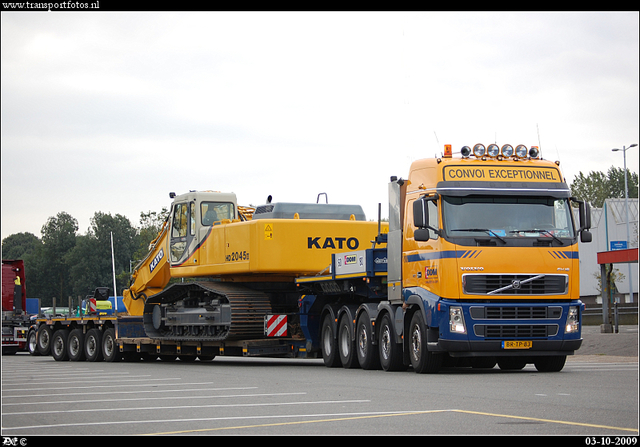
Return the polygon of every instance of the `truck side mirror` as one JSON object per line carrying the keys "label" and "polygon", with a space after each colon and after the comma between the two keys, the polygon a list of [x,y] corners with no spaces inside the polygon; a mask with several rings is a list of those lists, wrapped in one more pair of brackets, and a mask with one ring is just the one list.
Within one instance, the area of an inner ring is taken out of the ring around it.
{"label": "truck side mirror", "polygon": [[413,206],[413,222],[416,229],[414,232],[414,240],[422,242],[430,240],[430,230],[434,231],[436,234],[440,234],[439,230],[429,225],[429,217],[428,202],[437,200],[438,195],[428,198],[422,197],[414,201]]}
{"label": "truck side mirror", "polygon": [[429,230],[424,228],[419,228],[414,231],[414,240],[420,242],[425,242],[430,240],[430,237]]}
{"label": "truck side mirror", "polygon": [[575,201],[579,204],[579,209],[580,239],[582,243],[587,243],[592,241],[592,234],[588,231],[591,227],[591,208],[589,203],[585,201],[581,201],[574,198],[571,199]]}
{"label": "truck side mirror", "polygon": [[580,222],[581,229],[587,230],[591,228],[591,208],[589,202],[583,201],[585,202],[579,202],[579,206]]}
{"label": "truck side mirror", "polygon": [[420,198],[415,200],[413,204],[413,212],[414,226],[420,229],[428,227],[429,223],[429,219],[427,205],[425,198]]}

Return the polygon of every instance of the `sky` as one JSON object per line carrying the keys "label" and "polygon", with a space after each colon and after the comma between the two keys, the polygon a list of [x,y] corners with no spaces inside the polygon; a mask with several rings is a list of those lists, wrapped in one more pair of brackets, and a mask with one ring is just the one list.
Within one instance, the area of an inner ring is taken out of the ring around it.
{"label": "sky", "polygon": [[[235,191],[240,205],[261,205],[270,194],[275,202],[316,202],[319,193],[326,193],[329,203],[361,204],[369,221],[377,219],[378,202],[387,217],[387,186],[390,176],[407,177],[411,161],[441,155],[445,143],[458,148],[479,143],[540,145],[543,158],[557,160],[569,184],[577,174],[623,166],[623,153],[610,150],[639,142],[639,12],[516,13],[504,12],[63,12],[1,12],[1,238],[27,231],[39,237],[46,220],[64,211],[78,220],[80,235],[86,233],[95,212],[124,215],[138,227],[141,213],[170,207],[169,192],[183,193],[193,190]],[[638,173],[638,149],[627,150],[627,167]]]}

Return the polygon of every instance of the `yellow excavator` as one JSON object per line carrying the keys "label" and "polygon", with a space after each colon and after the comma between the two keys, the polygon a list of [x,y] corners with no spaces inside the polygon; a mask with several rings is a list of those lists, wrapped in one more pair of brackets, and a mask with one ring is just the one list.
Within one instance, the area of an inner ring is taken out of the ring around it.
{"label": "yellow excavator", "polygon": [[299,296],[296,289],[295,278],[327,273],[333,254],[366,248],[388,229],[387,223],[367,221],[360,205],[343,205],[323,203],[269,203],[254,208],[238,206],[235,194],[207,191],[199,191],[179,195],[169,194],[173,200],[171,211],[160,232],[150,246],[148,255],[135,267],[129,288],[124,290],[123,301],[130,315],[142,315],[147,336],[159,340],[194,341],[220,341],[263,336],[265,314],[297,312]]}

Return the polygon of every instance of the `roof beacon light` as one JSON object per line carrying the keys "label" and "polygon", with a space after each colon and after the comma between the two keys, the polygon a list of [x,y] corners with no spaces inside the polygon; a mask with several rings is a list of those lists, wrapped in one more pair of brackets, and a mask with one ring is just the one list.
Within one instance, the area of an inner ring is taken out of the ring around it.
{"label": "roof beacon light", "polygon": [[485,155],[486,154],[486,150],[484,145],[482,144],[476,144],[473,148],[473,152],[474,156],[479,158]]}
{"label": "roof beacon light", "polygon": [[496,144],[490,144],[487,149],[487,152],[490,157],[494,158],[498,156],[500,151],[500,149],[498,145]]}
{"label": "roof beacon light", "polygon": [[452,156],[452,145],[448,144],[445,144],[444,149],[445,149],[444,153],[444,157],[447,158],[451,158]]}
{"label": "roof beacon light", "polygon": [[530,150],[529,151],[529,156],[532,158],[538,158],[539,156],[539,148],[536,146],[532,146]]}
{"label": "roof beacon light", "polygon": [[518,158],[526,158],[527,156],[528,148],[524,145],[521,144],[517,146],[515,150],[515,153]]}
{"label": "roof beacon light", "polygon": [[502,146],[501,151],[502,155],[507,158],[513,156],[514,152],[514,150],[512,146],[508,144],[506,144]]}

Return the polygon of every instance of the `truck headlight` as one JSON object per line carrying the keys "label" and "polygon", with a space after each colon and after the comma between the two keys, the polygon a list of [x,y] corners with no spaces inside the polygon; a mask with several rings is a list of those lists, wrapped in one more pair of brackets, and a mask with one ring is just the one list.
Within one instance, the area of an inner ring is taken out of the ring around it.
{"label": "truck headlight", "polygon": [[450,332],[455,333],[466,334],[466,330],[462,308],[457,306],[453,306],[449,308],[450,326]]}
{"label": "truck headlight", "polygon": [[579,317],[578,306],[570,306],[567,317],[565,329],[565,334],[578,332],[579,328],[579,324],[578,317]]}

